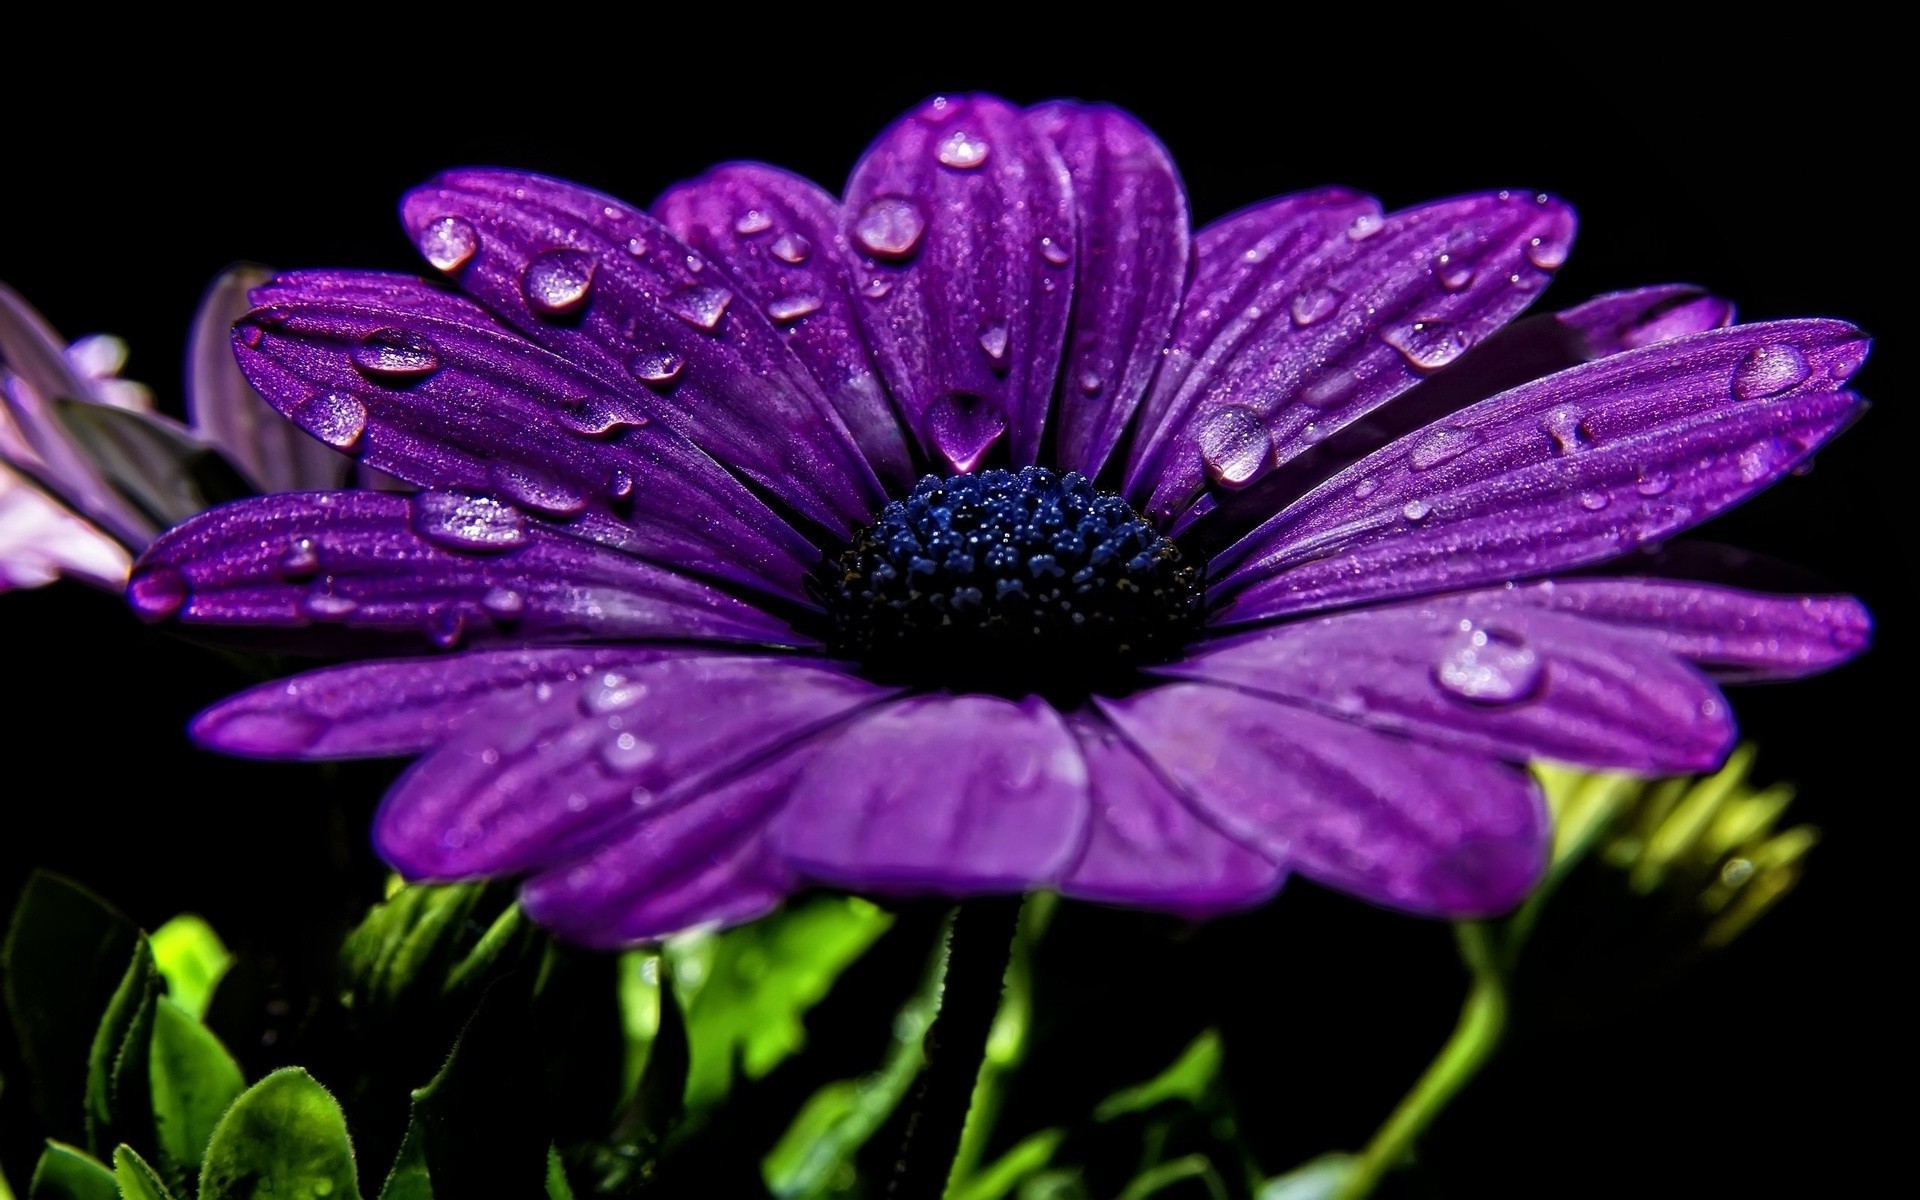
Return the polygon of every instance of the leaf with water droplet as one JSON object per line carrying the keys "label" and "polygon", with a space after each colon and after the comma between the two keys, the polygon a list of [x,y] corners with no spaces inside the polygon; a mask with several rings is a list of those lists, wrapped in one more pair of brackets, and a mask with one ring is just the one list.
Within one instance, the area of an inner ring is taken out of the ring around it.
{"label": "leaf with water droplet", "polygon": [[226,1112],[212,1134],[202,1169],[200,1200],[254,1200],[270,1194],[277,1200],[361,1200],[350,1141],[342,1111],[329,1093],[301,1068],[285,1068],[271,1074],[241,1095]]}

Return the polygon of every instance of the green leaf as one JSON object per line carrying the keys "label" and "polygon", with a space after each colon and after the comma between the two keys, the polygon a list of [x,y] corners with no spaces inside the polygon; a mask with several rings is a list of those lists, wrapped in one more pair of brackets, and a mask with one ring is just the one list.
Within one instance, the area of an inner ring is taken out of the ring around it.
{"label": "green leaf", "polygon": [[285,1068],[267,1076],[236,1099],[215,1128],[202,1166],[200,1200],[256,1200],[269,1196],[286,1200],[326,1197],[330,1200],[361,1200],[344,1115],[330,1093],[300,1068]]}
{"label": "green leaf", "polygon": [[1115,1093],[1100,1103],[1094,1111],[1095,1120],[1105,1122],[1127,1114],[1143,1112],[1164,1102],[1177,1100],[1198,1106],[1212,1088],[1219,1076],[1223,1055],[1221,1040],[1217,1031],[1209,1029],[1196,1038],[1170,1067],[1151,1080]]}
{"label": "green leaf", "polygon": [[117,1200],[117,1187],[113,1173],[97,1160],[76,1147],[49,1140],[37,1165],[28,1188],[27,1200]]}
{"label": "green leaf", "polygon": [[1210,1160],[1202,1154],[1193,1154],[1159,1164],[1144,1171],[1134,1178],[1120,1194],[1119,1200],[1145,1200],[1189,1180],[1197,1180],[1210,1200],[1227,1200],[1228,1194],[1225,1185]]}
{"label": "green leaf", "polygon": [[153,1127],[150,1051],[156,1003],[162,983],[145,936],[136,938],[133,956],[99,1023],[89,1054],[85,1097],[89,1141],[94,1152],[104,1154],[115,1142],[126,1141],[151,1148]]}
{"label": "green leaf", "polygon": [[116,1147],[113,1155],[114,1175],[119,1191],[120,1200],[172,1200],[171,1194],[155,1171],[129,1146],[123,1144]]}
{"label": "green leaf", "polygon": [[949,1193],[949,1200],[1001,1200],[1028,1179],[1047,1167],[1065,1136],[1065,1129],[1053,1128],[1031,1135],[1017,1144],[993,1163],[972,1175],[963,1186]]}
{"label": "green leaf", "polygon": [[1256,1200],[1332,1200],[1353,1171],[1356,1161],[1352,1155],[1331,1153],[1319,1157],[1284,1175],[1269,1180],[1257,1191]]}
{"label": "green leaf", "polygon": [[232,964],[233,958],[214,930],[205,920],[194,914],[180,914],[148,935],[158,970],[167,982],[168,996],[196,1020],[203,1019],[214,988]]}
{"label": "green leaf", "polygon": [[546,1186],[548,1200],[574,1200],[573,1192],[567,1178],[562,1161],[557,1148],[549,1146]]}
{"label": "green leaf", "polygon": [[161,525],[173,525],[213,505],[250,495],[252,489],[220,455],[177,423],[161,415],[58,397],[51,405],[64,430],[118,493]]}
{"label": "green leaf", "polygon": [[346,940],[341,953],[341,975],[347,986],[346,1005],[365,1016],[379,1017],[416,1009],[441,1010],[441,1000],[455,992],[474,997],[492,980],[517,965],[536,940],[536,932],[514,906],[505,904],[506,889],[475,884],[405,886],[374,908]]}
{"label": "green leaf", "polygon": [[123,975],[138,932],[131,922],[81,887],[56,875],[37,873],[29,878],[10,922],[0,964],[6,1003],[32,1083],[32,1095],[41,1127],[58,1137],[83,1138],[82,1112],[89,1051],[100,1017]]}
{"label": "green leaf", "polygon": [[245,1089],[245,1080],[238,1064],[209,1030],[169,997],[159,997],[154,1010],[150,1054],[152,1105],[157,1141],[163,1162],[182,1173],[194,1172],[201,1163],[213,1131],[223,1113]]}

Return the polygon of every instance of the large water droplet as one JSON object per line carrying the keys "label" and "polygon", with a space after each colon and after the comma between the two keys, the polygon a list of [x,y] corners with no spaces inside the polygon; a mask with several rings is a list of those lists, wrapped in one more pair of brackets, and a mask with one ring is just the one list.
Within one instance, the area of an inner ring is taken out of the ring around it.
{"label": "large water droplet", "polygon": [[710,332],[716,329],[732,301],[734,293],[723,287],[708,285],[695,285],[681,290],[667,297],[664,304],[668,311],[695,328]]}
{"label": "large water droplet", "polygon": [[606,493],[612,500],[623,501],[631,498],[636,482],[632,474],[624,470],[615,470],[611,475],[606,488]]}
{"label": "large water droplet", "polygon": [[1578,494],[1577,501],[1583,509],[1593,512],[1601,511],[1610,506],[1611,502],[1611,494],[1604,490],[1593,489],[1583,491]]}
{"label": "large water droplet", "polygon": [[1228,405],[1207,416],[1200,426],[1197,440],[1202,461],[1209,475],[1220,485],[1231,489],[1243,487],[1253,482],[1271,466],[1273,446],[1269,429],[1260,413],[1245,405]]}
{"label": "large water droplet", "polygon": [[496,489],[510,500],[521,506],[553,516],[572,516],[586,508],[587,498],[580,490],[527,467],[497,461],[490,470],[490,477]]}
{"label": "large water droplet", "polygon": [[1081,372],[1077,381],[1081,392],[1088,396],[1096,396],[1100,391],[1104,382],[1102,376],[1096,371],[1089,369]]}
{"label": "large water droplet", "polygon": [[1475,277],[1475,271],[1472,265],[1460,261],[1451,254],[1442,252],[1434,261],[1434,276],[1444,290],[1451,292],[1461,291],[1471,285]]}
{"label": "large water droplet", "polygon": [[526,597],[520,592],[510,587],[496,586],[489,589],[481,598],[482,608],[496,620],[509,621],[519,618],[524,613],[526,606]]}
{"label": "large water droplet", "polygon": [[359,603],[351,598],[335,594],[323,587],[304,596],[300,604],[302,612],[312,619],[324,621],[342,621],[359,610]]}
{"label": "large water droplet", "polygon": [[1384,226],[1383,216],[1368,213],[1357,216],[1347,229],[1347,237],[1354,241],[1364,240],[1379,233]]}
{"label": "large water droplet", "polygon": [[1406,502],[1401,509],[1402,515],[1408,522],[1417,524],[1426,520],[1432,514],[1432,507],[1430,503],[1420,499],[1414,499]]}
{"label": "large water droplet", "polygon": [[140,617],[148,621],[158,621],[174,615],[184,604],[189,594],[187,580],[179,570],[171,566],[161,565],[145,569],[133,575],[128,588],[128,599]]}
{"label": "large water droplet", "polygon": [[686,366],[685,358],[668,350],[653,350],[635,355],[628,363],[629,371],[637,379],[654,387],[663,388],[677,380]]}
{"label": "large water droplet", "polygon": [[955,169],[970,170],[982,166],[988,158],[989,146],[984,140],[974,136],[963,128],[955,130],[940,141],[936,152],[938,160],[944,165]]}
{"label": "large water droplet", "polygon": [[1353,492],[1354,498],[1363,500],[1369,497],[1377,491],[1379,486],[1377,480],[1369,477],[1361,479],[1355,486]]}
{"label": "large water droplet", "polygon": [[990,359],[997,363],[1005,359],[1009,342],[1009,333],[1004,325],[992,325],[983,327],[979,335],[979,343]]}
{"label": "large water droplet", "polygon": [[1481,436],[1472,429],[1441,427],[1432,430],[1412,447],[1408,454],[1408,462],[1411,469],[1417,471],[1427,470],[1456,458],[1481,441]]}
{"label": "large water droplet", "polygon": [[752,236],[766,231],[771,228],[773,223],[771,215],[759,209],[747,209],[734,222],[734,231],[741,236]]}
{"label": "large water droplet", "polygon": [[586,252],[572,249],[553,249],[534,256],[523,273],[522,286],[527,303],[537,313],[548,316],[564,315],[578,310],[587,300],[597,266],[596,258]]}
{"label": "large water droplet", "polygon": [[461,217],[448,215],[441,217],[427,224],[420,233],[417,244],[422,254],[433,267],[443,272],[451,273],[458,270],[471,260],[478,248],[479,239],[472,225]]}
{"label": "large water droplet", "polygon": [[1072,259],[1071,250],[1060,239],[1050,236],[1042,236],[1039,242],[1039,252],[1044,261],[1054,266],[1064,266]]}
{"label": "large water droplet", "polygon": [[1293,297],[1289,310],[1290,317],[1295,326],[1306,327],[1324,320],[1338,309],[1340,301],[1338,293],[1326,287],[1315,287],[1305,290]]}
{"label": "large water droplet", "polygon": [[769,246],[772,255],[784,262],[795,265],[803,263],[809,258],[812,248],[810,242],[802,235],[795,233],[785,233],[778,238]]}
{"label": "large water droplet", "polygon": [[427,540],[452,549],[464,551],[503,551],[524,544],[528,537],[526,518],[519,510],[492,498],[460,492],[428,490],[417,493],[411,500],[414,529]]}
{"label": "large water droplet", "polygon": [[317,545],[312,538],[302,537],[296,539],[281,556],[278,569],[283,578],[292,581],[307,579],[316,573],[320,564]]}
{"label": "large water droplet", "polygon": [[617,772],[624,773],[637,770],[658,756],[658,748],[653,744],[637,737],[632,732],[622,732],[602,745],[601,757],[609,768]]}
{"label": "large water droplet", "polygon": [[1383,341],[1398,351],[1411,367],[1423,372],[1436,371],[1457,359],[1468,348],[1471,339],[1467,332],[1447,323],[1433,320],[1421,320],[1390,329],[1381,335]]}
{"label": "large water droplet", "polygon": [[327,445],[344,452],[353,452],[359,450],[367,428],[369,415],[365,402],[349,392],[337,391],[317,394],[300,403],[292,414],[296,424]]}
{"label": "large water droplet", "polygon": [[623,429],[648,425],[648,417],[629,411],[604,397],[590,396],[582,398],[563,398],[552,414],[555,422],[569,431],[589,437],[604,438]]}
{"label": "large water droplet", "polygon": [[352,361],[362,372],[375,377],[402,378],[418,378],[431,374],[439,368],[440,361],[437,350],[424,336],[398,327],[387,327],[374,330],[356,342],[348,353]]}
{"label": "large water droplet", "polygon": [[1673,482],[1671,475],[1664,471],[1655,469],[1642,473],[1635,486],[1636,492],[1644,497],[1656,497],[1664,494],[1672,488]]}
{"label": "large water droplet", "polygon": [[1810,367],[1803,353],[1795,345],[1777,344],[1758,347],[1752,350],[1740,361],[1733,374],[1733,392],[1740,400],[1758,400],[1780,395],[1803,383],[1810,376]]}
{"label": "large water droplet", "polygon": [[818,311],[824,303],[819,296],[808,293],[797,293],[774,299],[764,306],[769,317],[778,324],[790,324]]}
{"label": "large water droplet", "polygon": [[956,391],[943,393],[928,406],[925,416],[930,442],[956,473],[967,473],[975,470],[990,450],[1006,432],[1006,417],[998,405],[977,394]]}
{"label": "large water droplet", "polygon": [[1445,690],[1461,698],[1485,704],[1507,704],[1524,700],[1537,689],[1544,671],[1539,655],[1518,635],[1482,628],[1463,620],[1460,629],[1448,638],[1435,669],[1435,680]]}
{"label": "large water droplet", "polygon": [[458,645],[465,631],[465,617],[458,608],[447,607],[435,610],[429,614],[424,627],[429,640],[442,649],[453,649]]}
{"label": "large water droplet", "polygon": [[854,226],[854,237],[862,248],[877,258],[889,260],[905,259],[914,253],[925,231],[925,217],[912,201],[902,197],[880,197],[869,203],[861,213]]}
{"label": "large water droplet", "polygon": [[1584,422],[1585,412],[1577,406],[1568,404],[1551,407],[1542,417],[1542,427],[1554,441],[1556,450],[1559,454],[1570,454],[1592,448],[1594,441]]}

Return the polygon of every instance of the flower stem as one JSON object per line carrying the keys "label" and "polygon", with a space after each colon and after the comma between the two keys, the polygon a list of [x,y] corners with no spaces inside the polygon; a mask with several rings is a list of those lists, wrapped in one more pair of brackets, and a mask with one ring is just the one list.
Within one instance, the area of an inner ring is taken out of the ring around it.
{"label": "flower stem", "polygon": [[1453,1034],[1416,1084],[1357,1158],[1334,1200],[1362,1200],[1371,1195],[1384,1177],[1407,1157],[1417,1139],[1490,1058],[1504,1033],[1508,1009],[1506,958],[1497,940],[1495,927],[1482,923],[1461,923],[1454,926],[1460,954],[1470,973],[1470,987]]}
{"label": "flower stem", "polygon": [[925,1062],[913,1095],[894,1170],[886,1194],[889,1200],[938,1200],[944,1193],[960,1142],[1000,996],[1022,901],[1020,896],[986,897],[959,905],[953,916],[940,1009],[925,1038]]}

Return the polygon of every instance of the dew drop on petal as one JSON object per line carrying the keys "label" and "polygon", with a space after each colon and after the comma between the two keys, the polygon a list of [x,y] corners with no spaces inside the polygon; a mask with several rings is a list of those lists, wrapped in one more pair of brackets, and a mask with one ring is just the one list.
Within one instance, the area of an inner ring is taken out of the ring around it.
{"label": "dew drop on petal", "polygon": [[628,254],[633,257],[638,258],[643,257],[648,254],[650,248],[645,240],[637,236],[629,239],[625,247]]}
{"label": "dew drop on petal", "polygon": [[1369,477],[1361,479],[1355,486],[1353,494],[1356,499],[1364,500],[1376,492],[1379,486],[1377,480]]}
{"label": "dew drop on petal", "polygon": [[1088,396],[1093,396],[1099,393],[1103,385],[1103,378],[1098,372],[1091,370],[1085,370],[1079,376],[1077,382],[1082,393]]}
{"label": "dew drop on petal", "polygon": [[494,487],[503,495],[517,504],[542,513],[555,516],[572,516],[586,508],[587,498],[581,491],[537,471],[511,463],[496,462],[488,473]]}
{"label": "dew drop on petal", "polygon": [[591,681],[581,696],[581,708],[586,715],[603,716],[623,711],[636,705],[648,694],[649,686],[643,682],[633,681],[615,672],[609,672]]}
{"label": "dew drop on petal", "polygon": [[316,542],[311,538],[303,537],[294,540],[283,554],[279,562],[279,571],[283,578],[290,580],[298,580],[311,577],[318,570],[320,563]]}
{"label": "dew drop on petal", "polygon": [[189,591],[186,578],[178,569],[161,564],[136,573],[128,585],[128,600],[142,618],[149,621],[162,620],[178,612],[187,600]]}
{"label": "dew drop on petal", "polygon": [[808,293],[798,293],[774,299],[764,306],[768,315],[777,324],[790,324],[819,310],[823,303],[819,296]]}
{"label": "dew drop on petal", "polygon": [[902,197],[880,197],[869,203],[861,213],[854,226],[854,237],[861,247],[876,258],[898,260],[911,256],[918,247],[925,232],[926,221],[920,210],[912,201]]}
{"label": "dew drop on petal", "polygon": [[989,149],[985,140],[973,136],[963,128],[955,130],[940,141],[936,151],[937,158],[943,165],[960,170],[975,170],[987,161]]}
{"label": "dew drop on petal", "polygon": [[1433,320],[1422,320],[1392,328],[1381,335],[1382,340],[1399,352],[1409,365],[1422,372],[1436,371],[1457,359],[1471,344],[1467,333],[1447,323]]}
{"label": "dew drop on petal", "polygon": [[1582,508],[1588,511],[1602,511],[1611,504],[1611,494],[1603,490],[1586,490],[1579,493],[1577,500]]}
{"label": "dew drop on petal", "polygon": [[1656,497],[1664,494],[1673,487],[1672,476],[1664,471],[1652,470],[1642,474],[1636,483],[1635,490],[1639,495],[1647,497]]}
{"label": "dew drop on petal", "polygon": [[1326,287],[1314,287],[1297,294],[1290,303],[1289,314],[1292,321],[1296,326],[1307,327],[1324,320],[1338,309],[1340,300],[1338,293]]}
{"label": "dew drop on petal", "polygon": [[437,610],[429,614],[425,626],[426,635],[437,646],[443,649],[452,649],[458,645],[465,631],[465,618],[458,609],[449,607]]}
{"label": "dew drop on petal", "polygon": [[461,217],[448,215],[430,222],[422,229],[417,244],[420,251],[429,264],[443,272],[452,273],[464,266],[476,253],[479,243],[478,235],[471,224]]}
{"label": "dew drop on petal", "polygon": [[1053,266],[1065,266],[1071,259],[1071,251],[1061,240],[1051,236],[1043,236],[1039,242],[1040,255],[1044,261]]}
{"label": "dew drop on petal", "polygon": [[812,248],[810,243],[804,236],[794,233],[787,233],[782,235],[773,242],[770,248],[772,255],[784,262],[795,265],[804,263],[810,255]]}
{"label": "dew drop on petal", "polygon": [[656,745],[636,737],[632,732],[621,732],[603,745],[601,752],[602,759],[610,769],[622,773],[638,769],[657,757],[658,751]]}
{"label": "dew drop on petal", "polygon": [[734,221],[734,229],[737,234],[744,236],[752,236],[766,231],[771,228],[773,223],[771,215],[759,209],[747,209]]}
{"label": "dew drop on petal", "polygon": [[624,470],[615,470],[611,476],[606,489],[607,495],[614,500],[625,500],[631,498],[636,484],[633,475]]}
{"label": "dew drop on petal", "polygon": [[665,387],[678,379],[686,366],[685,358],[668,350],[656,350],[639,353],[628,362],[629,371],[637,379],[654,387]]}
{"label": "dew drop on petal", "polygon": [[415,494],[411,500],[414,528],[425,539],[451,549],[465,551],[503,551],[524,544],[528,537],[526,518],[518,509],[489,497],[450,491],[427,490]]}
{"label": "dew drop on petal", "polygon": [[316,394],[301,402],[294,410],[292,416],[297,425],[325,444],[343,452],[354,452],[360,448],[368,425],[369,415],[365,403],[358,397],[343,390]]}
{"label": "dew drop on petal", "polygon": [[1251,483],[1271,466],[1273,448],[1270,431],[1260,413],[1245,405],[1229,405],[1209,414],[1200,425],[1197,439],[1202,460],[1208,473],[1217,483],[1228,488],[1239,488]]}
{"label": "dew drop on petal", "polygon": [[1352,373],[1344,369],[1336,368],[1317,376],[1300,391],[1300,401],[1312,408],[1324,409],[1335,405],[1347,397],[1355,381]]}
{"label": "dew drop on petal", "polygon": [[1810,376],[1810,368],[1804,355],[1798,348],[1789,344],[1778,344],[1758,347],[1749,352],[1736,367],[1733,377],[1733,392],[1740,400],[1758,400],[1780,395],[1803,383]]}
{"label": "dew drop on petal", "polygon": [[1428,502],[1418,499],[1413,499],[1404,504],[1401,511],[1404,518],[1411,523],[1419,523],[1427,519],[1432,511],[1432,507]]}
{"label": "dew drop on petal", "polygon": [[373,331],[357,341],[348,353],[356,368],[371,376],[393,378],[418,378],[432,374],[441,366],[437,349],[422,335],[396,327],[384,327]]}
{"label": "dew drop on petal", "polygon": [[1530,239],[1525,251],[1525,256],[1534,267],[1549,271],[1558,269],[1567,260],[1571,242],[1556,236],[1535,237]]}
{"label": "dew drop on petal", "polygon": [[561,316],[578,310],[587,301],[597,265],[595,258],[586,252],[572,249],[553,249],[535,256],[528,264],[522,276],[522,290],[528,304],[534,312],[547,316]]}
{"label": "dew drop on petal", "polygon": [[481,605],[486,612],[498,620],[507,621],[516,619],[524,613],[526,606],[526,597],[520,592],[510,587],[496,586],[489,589],[481,598]]}
{"label": "dew drop on petal", "polygon": [[1305,445],[1316,445],[1326,440],[1333,432],[1333,422],[1309,422],[1300,429],[1298,436]]}
{"label": "dew drop on petal", "polygon": [[1538,688],[1544,670],[1539,655],[1517,635],[1481,628],[1463,620],[1460,629],[1447,638],[1433,675],[1441,688],[1461,698],[1485,704],[1508,704],[1524,700]]}
{"label": "dew drop on petal", "polygon": [[341,621],[355,613],[359,607],[358,602],[348,597],[337,595],[325,590],[317,590],[303,597],[300,606],[304,614],[313,619],[325,621]]}
{"label": "dew drop on petal", "polygon": [[1450,292],[1458,292],[1472,285],[1475,278],[1475,269],[1469,264],[1461,262],[1448,253],[1442,253],[1434,260],[1434,276],[1443,289]]}
{"label": "dew drop on petal", "polygon": [[1004,325],[992,325],[982,328],[979,335],[979,343],[988,356],[997,363],[1005,358],[1009,342],[1009,333]]}
{"label": "dew drop on petal", "polygon": [[1368,213],[1356,217],[1347,230],[1349,240],[1360,241],[1375,235],[1384,227],[1384,220],[1380,215]]}
{"label": "dew drop on petal", "polygon": [[1482,440],[1478,433],[1470,429],[1450,427],[1440,427],[1432,430],[1413,446],[1408,454],[1409,467],[1415,471],[1426,470],[1457,458]]}
{"label": "dew drop on petal", "polygon": [[861,294],[870,300],[878,300],[884,298],[893,289],[893,282],[890,278],[883,276],[875,276],[867,280],[861,287]]}
{"label": "dew drop on petal", "polygon": [[600,397],[562,399],[552,413],[553,420],[563,428],[580,435],[593,438],[604,438],[623,429],[645,425],[649,422],[645,416],[624,410]]}
{"label": "dew drop on petal", "polygon": [[1584,422],[1585,411],[1574,405],[1558,405],[1548,410],[1542,417],[1542,427],[1554,441],[1556,450],[1559,454],[1570,454],[1592,448],[1594,441]]}
{"label": "dew drop on petal", "polygon": [[665,299],[665,306],[668,311],[691,326],[709,332],[716,329],[732,301],[734,293],[723,287],[708,285],[695,285],[676,292]]}

